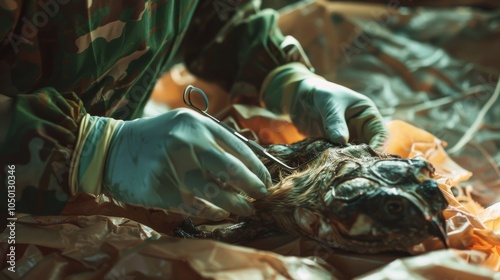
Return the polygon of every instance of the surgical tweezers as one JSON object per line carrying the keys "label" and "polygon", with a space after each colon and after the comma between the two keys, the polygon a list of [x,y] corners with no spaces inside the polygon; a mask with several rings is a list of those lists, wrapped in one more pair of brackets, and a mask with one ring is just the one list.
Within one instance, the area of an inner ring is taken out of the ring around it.
{"label": "surgical tweezers", "polygon": [[[306,162],[295,167],[292,167],[286,164],[268,152],[267,149],[258,144],[254,141],[245,137],[234,129],[211,115],[207,113],[209,107],[209,103],[208,98],[204,92],[200,89],[190,85],[184,90],[183,96],[183,100],[186,105],[191,108],[203,115],[209,118],[226,129],[232,134],[245,143],[254,153],[258,155],[266,158],[273,161],[282,167],[290,171],[295,170],[309,163],[312,159]],[[191,100],[191,92],[196,92],[202,97],[206,108],[202,109],[193,104]]]}

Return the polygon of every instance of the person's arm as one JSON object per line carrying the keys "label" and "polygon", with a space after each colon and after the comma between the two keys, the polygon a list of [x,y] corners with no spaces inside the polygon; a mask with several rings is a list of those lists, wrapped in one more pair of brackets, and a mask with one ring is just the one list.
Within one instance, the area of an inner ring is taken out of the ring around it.
{"label": "person's arm", "polygon": [[[89,84],[82,84],[65,94],[58,86],[36,88],[37,84],[51,84],[50,80],[44,79],[51,72],[62,71],[56,64],[46,68],[44,63],[57,54],[51,49],[37,44],[40,38],[35,36],[33,47],[39,46],[40,54],[33,56],[29,51],[19,55],[9,38],[18,27],[19,11],[27,7],[12,1],[13,6],[0,6],[0,13],[12,15],[0,18],[0,22],[7,24],[8,28],[1,27],[0,39],[10,56],[0,56],[0,77],[8,79],[12,72],[16,72],[16,86],[0,83],[0,111],[3,141],[0,150],[0,176],[2,197],[15,196],[15,211],[39,215],[58,214],[67,202],[78,193],[87,193],[97,195],[107,192],[113,197],[124,202],[149,208],[158,208],[175,211],[212,219],[222,219],[231,212],[240,215],[249,215],[252,210],[251,204],[241,195],[226,190],[226,184],[255,198],[265,195],[271,182],[269,173],[251,150],[237,139],[232,138],[229,132],[192,111],[178,110],[153,118],[147,118],[134,121],[123,121],[101,116],[89,115],[85,111],[109,115],[111,102],[101,104],[92,102],[102,96],[103,86],[113,86],[119,88],[119,84],[101,85],[93,83],[92,72],[87,80],[94,88],[85,92],[72,92],[88,88]],[[171,2],[159,12],[156,8],[151,10],[161,14],[170,11],[174,16],[161,24],[173,36],[179,27],[173,18],[179,19],[185,10],[189,13],[189,2]],[[123,90],[113,94],[126,103],[146,93],[148,86],[132,87],[132,97]],[[133,59],[139,72],[154,59],[149,56],[138,56]],[[83,67],[84,62],[95,59],[95,53],[91,56],[83,56],[71,65],[82,71],[93,71]],[[150,36],[151,45],[159,47],[165,38],[161,36]],[[103,44],[98,49],[104,53],[114,50],[111,45]],[[116,52],[116,59],[131,56],[128,51]],[[132,35],[124,35],[120,40],[132,42],[138,38]],[[116,82],[127,80],[129,87],[134,78],[132,73],[124,80],[122,75]],[[10,207],[8,200],[4,199],[0,202],[2,209]],[[114,79],[118,67],[112,67],[110,81]],[[60,79],[67,83],[75,82],[63,75]],[[25,43],[22,50],[31,50],[32,45]],[[157,52],[165,53],[171,48],[165,46]],[[179,3],[186,4],[185,9],[179,9]],[[150,9],[139,5],[135,10]],[[63,10],[61,5],[61,13],[68,14],[70,10]],[[95,106],[106,106],[100,110],[95,110]],[[23,66],[16,70],[9,65]],[[137,21],[130,20],[132,27]],[[93,18],[95,22],[99,22],[99,17]],[[29,71],[32,67],[40,71]],[[125,71],[122,64],[119,70]],[[63,49],[73,54],[70,49]]]}
{"label": "person's arm", "polygon": [[191,73],[203,79],[218,84],[232,95],[235,101],[250,104],[259,104],[259,94],[264,80],[268,74],[279,66],[293,62],[298,62],[308,68],[313,69],[309,61],[298,42],[292,37],[283,35],[277,25],[278,21],[278,15],[276,11],[269,9],[261,11],[258,6],[259,1],[239,0],[220,0],[218,1],[200,1],[191,21],[190,26],[185,35],[181,49],[185,64]]}
{"label": "person's arm", "polygon": [[335,143],[344,144],[349,141],[369,143],[374,147],[381,147],[387,134],[382,118],[373,102],[367,97],[339,85],[327,81],[312,72],[312,67],[298,42],[291,37],[282,35],[277,25],[278,14],[271,10],[259,11],[252,1],[220,0],[201,2],[195,13],[190,27],[184,39],[182,47],[185,63],[190,71],[201,78],[218,84],[228,91],[234,97],[233,101],[248,104],[259,104],[274,112],[289,114],[293,122],[302,133],[311,137],[324,137]]}
{"label": "person's arm", "polygon": [[[22,92],[3,84],[0,91],[0,192],[2,212],[14,205],[8,203],[7,198],[11,198],[15,194],[15,213],[27,213],[47,215],[59,214],[70,198],[69,176],[71,169],[71,159],[78,138],[79,126],[86,112],[80,99],[74,92],[62,93],[51,87],[46,87]],[[19,51],[21,40],[26,44],[27,40],[21,37],[23,29],[22,10],[27,8],[22,1],[7,1],[0,8],[0,75],[4,78],[9,77],[11,69],[4,60],[8,53]],[[16,63],[24,63],[29,66],[24,60]],[[27,75],[26,79],[34,78]]]}
{"label": "person's arm", "polygon": [[[58,215],[70,198],[79,193],[100,194],[106,191],[113,197],[124,202],[149,208],[159,208],[217,220],[227,217],[229,211],[240,215],[249,215],[253,209],[244,197],[228,191],[222,186],[227,184],[255,198],[267,194],[266,185],[270,185],[270,175],[250,149],[218,125],[190,110],[175,110],[155,118],[148,118],[131,121],[123,121],[86,114],[83,104],[74,93],[60,93],[52,88],[44,88],[29,94],[20,94],[13,99],[2,96],[0,106],[0,115],[7,116],[0,121],[0,127],[8,127],[0,152],[1,163],[2,197],[7,198],[10,192],[15,194],[15,205],[13,212],[40,215]],[[6,199],[1,199],[0,206],[5,209],[12,208]],[[220,183],[213,182],[215,177]]]}
{"label": "person's arm", "polygon": [[[74,93],[61,94],[52,88],[43,88],[28,94],[20,94],[13,98],[0,95],[0,126],[2,130],[2,141],[0,151],[1,165],[0,176],[2,188],[2,197],[7,198],[10,183],[14,183],[16,197],[15,212],[48,215],[58,214],[70,198],[69,179],[72,155],[78,136],[79,124],[85,114],[82,102]],[[7,199],[2,199],[0,205],[7,208]]]}

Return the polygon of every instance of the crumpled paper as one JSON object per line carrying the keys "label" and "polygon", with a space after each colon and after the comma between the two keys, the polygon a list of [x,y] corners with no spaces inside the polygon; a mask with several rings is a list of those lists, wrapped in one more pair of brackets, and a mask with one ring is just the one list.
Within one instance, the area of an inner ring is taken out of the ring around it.
{"label": "crumpled paper", "polygon": [[[392,145],[385,146],[388,151],[405,156],[421,156],[434,163],[440,186],[451,205],[445,212],[452,250],[443,250],[437,239],[427,241],[412,248],[415,257],[404,254],[361,255],[324,248],[313,241],[285,235],[264,238],[243,244],[248,248],[204,240],[181,240],[168,236],[184,217],[178,214],[157,210],[148,210],[123,204],[105,196],[79,195],[67,206],[60,217],[19,217],[16,234],[17,272],[13,275],[5,269],[5,253],[1,254],[0,278],[11,279],[196,279],[208,277],[222,279],[265,279],[307,279],[350,278],[367,279],[499,279],[498,235],[500,230],[500,204],[493,204],[500,199],[498,167],[498,110],[489,110],[480,129],[463,149],[453,155],[453,161],[446,155],[444,143],[432,135],[444,140],[452,147],[469,127],[491,94],[500,70],[500,61],[497,52],[499,37],[498,11],[461,8],[430,9],[380,5],[356,4],[318,1],[283,11],[280,24],[284,33],[294,35],[303,45],[318,73],[330,80],[350,87],[373,98],[386,118],[402,119],[432,133],[398,122],[391,124]],[[301,138],[281,117],[272,117],[270,121],[251,110],[236,116],[235,111],[225,114],[246,133],[267,142],[292,142]],[[215,86],[190,78],[179,67],[169,81],[158,85],[159,102],[168,85],[168,95],[178,91],[179,101],[185,84],[175,84],[180,81],[195,84],[209,94],[211,86],[214,92],[221,92]],[[223,108],[228,102],[227,95],[209,95],[210,101],[221,101],[211,110]],[[7,248],[5,230],[0,236],[2,252]],[[473,172],[474,176],[467,180],[470,174],[460,165]],[[205,220],[196,220],[195,224],[206,224]],[[469,1],[491,4],[485,1]]]}
{"label": "crumpled paper", "polygon": [[[408,279],[419,280],[465,279],[498,279],[499,275],[493,273],[488,269],[467,262],[461,252],[457,252],[450,250],[441,250],[432,253],[410,258],[403,258],[396,260],[384,267],[369,274],[354,278],[354,279],[373,280],[389,279],[394,280],[404,280]],[[472,251],[466,251],[466,258],[474,258],[480,260],[484,257],[480,252]]]}
{"label": "crumpled paper", "polygon": [[[17,254],[23,255],[16,262],[16,274],[3,269],[1,279],[85,279],[257,279],[336,279],[330,271],[324,268],[329,266],[306,258],[287,257],[268,252],[225,244],[209,240],[188,240],[171,237],[157,232],[148,227],[129,219],[95,215],[93,216],[71,216],[25,217],[18,220],[16,231]],[[4,240],[6,234],[2,234],[0,238]]]}

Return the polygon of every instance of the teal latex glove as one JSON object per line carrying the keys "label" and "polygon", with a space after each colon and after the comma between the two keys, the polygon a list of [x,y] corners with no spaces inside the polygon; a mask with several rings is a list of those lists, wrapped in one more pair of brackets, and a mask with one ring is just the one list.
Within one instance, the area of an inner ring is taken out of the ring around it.
{"label": "teal latex glove", "polygon": [[[231,213],[244,216],[251,214],[253,210],[252,205],[241,195],[227,189],[234,188],[256,199],[267,194],[267,188],[271,183],[270,176],[267,170],[254,153],[243,143],[219,125],[193,111],[185,109],[177,109],[157,117],[124,122],[115,131],[111,140],[107,154],[107,160],[103,176],[103,187],[116,199],[130,204],[153,208],[162,208],[195,216],[218,220],[225,218]],[[93,138],[101,132],[99,128],[94,128],[91,133]],[[80,163],[80,170],[87,165]],[[83,157],[83,161],[90,161]],[[86,157],[96,156],[91,154]]]}
{"label": "teal latex glove", "polygon": [[304,67],[298,64],[292,64],[276,70],[266,83],[266,88],[263,94],[263,100],[268,108],[289,114],[292,121],[300,132],[310,137],[325,137],[334,143],[345,144],[349,142],[358,143],[366,143],[375,148],[380,148],[387,137],[388,133],[378,109],[371,99],[350,89],[328,81],[312,73]]}
{"label": "teal latex glove", "polygon": [[375,148],[380,147],[384,142],[387,136],[387,132],[381,116],[376,106],[371,99],[347,88],[318,78],[308,78],[300,83],[294,96],[290,110],[290,114],[293,122],[298,128],[303,133],[310,136],[329,138],[333,143],[345,144],[349,142],[360,143],[366,143]]}

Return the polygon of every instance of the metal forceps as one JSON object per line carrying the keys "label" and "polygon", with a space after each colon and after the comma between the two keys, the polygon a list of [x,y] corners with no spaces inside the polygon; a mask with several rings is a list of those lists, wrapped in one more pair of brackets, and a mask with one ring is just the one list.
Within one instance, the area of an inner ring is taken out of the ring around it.
{"label": "metal forceps", "polygon": [[[215,122],[223,127],[240,140],[244,142],[254,153],[258,155],[269,159],[280,165],[282,167],[290,171],[295,170],[305,165],[310,162],[310,160],[306,162],[295,167],[292,167],[286,164],[268,152],[267,149],[256,143],[256,142],[245,137],[234,129],[211,115],[207,113],[209,107],[209,103],[208,98],[204,92],[200,89],[190,85],[184,90],[183,96],[183,100],[186,105],[203,115],[209,118]],[[205,104],[205,108],[201,109],[194,105],[191,100],[191,96],[192,92],[198,93],[203,99]]]}

